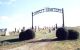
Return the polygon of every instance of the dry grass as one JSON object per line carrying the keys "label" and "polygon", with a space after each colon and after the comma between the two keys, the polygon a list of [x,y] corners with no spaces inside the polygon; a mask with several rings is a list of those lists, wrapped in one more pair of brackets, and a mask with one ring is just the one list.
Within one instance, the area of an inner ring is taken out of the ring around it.
{"label": "dry grass", "polygon": [[[54,39],[55,37],[55,33],[49,33],[47,29],[47,32],[45,29],[44,31],[43,30],[36,32],[36,36],[34,40],[25,41],[14,43],[16,44],[10,45],[0,46],[0,50],[2,50],[14,48],[14,49],[11,50],[22,50],[20,49],[25,50],[79,50],[80,46],[80,40],[79,39],[75,40],[71,40],[59,41],[44,41],[40,42],[39,40],[46,39]],[[37,41],[34,43],[27,43],[31,41]],[[19,47],[17,48],[14,47]],[[79,30],[78,29],[78,31],[79,31]]]}

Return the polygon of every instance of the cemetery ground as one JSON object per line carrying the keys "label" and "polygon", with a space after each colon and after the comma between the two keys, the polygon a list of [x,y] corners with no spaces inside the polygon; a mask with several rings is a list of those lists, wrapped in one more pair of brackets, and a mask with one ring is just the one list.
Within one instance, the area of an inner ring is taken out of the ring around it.
{"label": "cemetery ground", "polygon": [[[56,36],[55,31],[52,31],[50,34],[48,30],[39,30],[41,31],[36,31],[35,35],[36,35],[34,39],[30,40],[20,41],[18,40],[19,36],[17,35],[4,36],[0,36],[0,50],[80,50],[80,38],[76,40],[63,40],[61,41],[55,40]],[[79,27],[75,27],[77,28],[71,28],[74,29],[80,32],[80,31]]]}

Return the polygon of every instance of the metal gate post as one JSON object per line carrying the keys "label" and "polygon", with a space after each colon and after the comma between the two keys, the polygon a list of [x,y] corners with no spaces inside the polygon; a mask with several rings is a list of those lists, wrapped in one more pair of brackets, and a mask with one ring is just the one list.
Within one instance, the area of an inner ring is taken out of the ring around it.
{"label": "metal gate post", "polygon": [[64,9],[62,7],[62,18],[63,22],[62,27],[66,26],[64,24]]}
{"label": "metal gate post", "polygon": [[34,29],[33,26],[33,11],[32,14],[32,29]]}

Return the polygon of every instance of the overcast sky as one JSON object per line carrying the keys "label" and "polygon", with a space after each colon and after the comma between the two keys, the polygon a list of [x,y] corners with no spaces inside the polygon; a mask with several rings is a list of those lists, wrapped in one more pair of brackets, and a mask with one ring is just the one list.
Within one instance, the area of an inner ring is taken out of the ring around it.
{"label": "overcast sky", "polygon": [[[64,8],[65,23],[66,26],[80,26],[80,0],[0,0],[0,28],[9,28],[7,29],[12,30],[16,27],[17,28],[22,28],[23,26],[27,27],[31,27],[31,13],[36,11],[47,7],[54,8]],[[48,12],[46,13],[47,12],[39,14],[38,14],[34,16],[34,25],[39,26],[54,26],[57,22],[58,26],[62,26],[62,14],[57,12]]]}

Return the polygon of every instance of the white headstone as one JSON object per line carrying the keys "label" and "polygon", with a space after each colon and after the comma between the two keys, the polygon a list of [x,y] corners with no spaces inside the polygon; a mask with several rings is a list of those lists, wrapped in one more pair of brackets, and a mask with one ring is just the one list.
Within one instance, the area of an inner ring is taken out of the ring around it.
{"label": "white headstone", "polygon": [[9,36],[10,35],[8,31],[4,34],[7,36]]}

